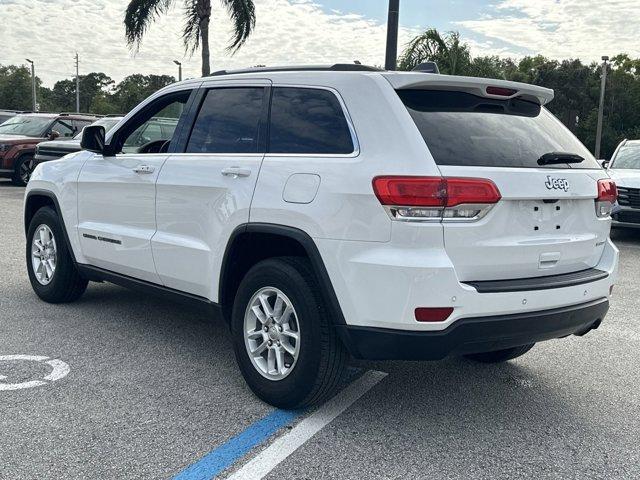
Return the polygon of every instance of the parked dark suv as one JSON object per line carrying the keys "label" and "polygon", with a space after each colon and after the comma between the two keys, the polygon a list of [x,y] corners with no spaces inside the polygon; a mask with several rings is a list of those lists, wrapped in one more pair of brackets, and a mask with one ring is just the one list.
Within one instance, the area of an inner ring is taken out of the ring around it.
{"label": "parked dark suv", "polygon": [[[58,159],[64,156],[81,150],[82,131],[70,140],[54,140],[42,142],[37,145],[35,151],[34,164],[34,168],[40,163]],[[106,133],[117,124],[124,117],[120,116],[111,116],[102,118],[91,124],[93,126],[103,126]]]}
{"label": "parked dark suv", "polygon": [[44,140],[65,139],[70,140],[86,126],[94,122],[97,117],[79,114],[31,113],[17,115],[0,125],[0,177],[11,178],[13,183],[17,185],[26,185],[34,167],[33,160],[36,145]]}
{"label": "parked dark suv", "polygon": [[31,113],[26,111],[6,110],[0,110],[0,124],[1,124],[19,114],[27,113]]}

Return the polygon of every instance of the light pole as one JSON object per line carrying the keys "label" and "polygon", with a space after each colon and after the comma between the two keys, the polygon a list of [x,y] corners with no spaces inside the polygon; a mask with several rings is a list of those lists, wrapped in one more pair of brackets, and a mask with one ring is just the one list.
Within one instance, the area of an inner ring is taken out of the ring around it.
{"label": "light pole", "polygon": [[32,91],[33,105],[32,109],[35,113],[37,104],[36,101],[36,85],[35,70],[34,63],[33,61],[29,59],[25,59],[27,62],[31,64],[32,87]]}
{"label": "light pole", "polygon": [[177,60],[174,60],[174,62],[177,66],[178,64],[178,81],[182,81],[182,63]]}
{"label": "light pole", "polygon": [[76,76],[76,112],[80,114],[80,91],[79,70],[79,57],[77,51],[75,56]]}
{"label": "light pole", "polygon": [[597,124],[596,138],[594,155],[596,159],[600,158],[603,116],[604,102],[606,82],[607,70],[607,62],[609,59],[608,55],[602,57],[603,62],[602,66],[601,85],[600,97],[598,113]]}
{"label": "light pole", "polygon": [[397,66],[398,27],[399,21],[399,0],[389,0],[388,22],[387,27],[387,41],[386,46],[385,69],[388,70],[396,70]]}

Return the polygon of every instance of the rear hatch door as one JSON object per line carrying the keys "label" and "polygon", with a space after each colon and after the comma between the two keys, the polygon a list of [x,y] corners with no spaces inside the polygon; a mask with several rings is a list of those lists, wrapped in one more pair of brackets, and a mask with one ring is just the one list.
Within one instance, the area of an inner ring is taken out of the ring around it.
{"label": "rear hatch door", "polygon": [[[474,221],[443,221],[445,247],[461,281],[497,280],[536,277],[574,272],[594,267],[601,256],[610,228],[610,219],[596,216],[597,179],[608,177],[587,149],[532,95],[518,97],[515,89],[502,91],[511,98],[488,97],[465,91],[452,91],[424,87],[397,90],[399,95],[415,122],[443,176],[485,178],[494,181],[503,198],[483,217]],[[564,163],[546,164],[542,157],[552,152],[579,155]]]}

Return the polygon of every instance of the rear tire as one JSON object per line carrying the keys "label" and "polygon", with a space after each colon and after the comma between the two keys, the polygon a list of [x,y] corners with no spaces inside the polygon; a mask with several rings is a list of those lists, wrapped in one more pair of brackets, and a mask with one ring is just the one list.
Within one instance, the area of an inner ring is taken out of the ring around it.
{"label": "rear tire", "polygon": [[525,345],[496,351],[465,355],[465,357],[478,362],[485,363],[498,363],[507,361],[521,356],[531,350],[536,343]]}
{"label": "rear tire", "polygon": [[[249,387],[260,399],[279,408],[292,409],[305,407],[323,402],[334,394],[341,383],[347,359],[347,354],[330,321],[321,293],[320,287],[308,261],[297,257],[279,257],[262,261],[252,267],[241,282],[235,298],[231,320],[231,329],[236,359],[240,369]],[[265,310],[273,316],[263,315],[265,306],[259,302],[261,297],[268,302]],[[251,355],[250,350],[257,351],[264,347],[260,353]],[[269,364],[270,349],[274,354]],[[291,313],[285,314],[288,305]]]}
{"label": "rear tire", "polygon": [[[80,298],[86,289],[88,281],[81,276],[76,267],[65,240],[62,222],[54,209],[50,207],[43,207],[35,213],[30,223],[27,236],[26,254],[27,268],[31,285],[36,294],[43,300],[49,303],[65,303],[72,302]],[[40,240],[41,231],[46,241]]]}
{"label": "rear tire", "polygon": [[26,186],[35,167],[34,160],[33,156],[28,155],[24,155],[16,160],[14,168],[14,172],[12,178],[12,184],[19,186]]}

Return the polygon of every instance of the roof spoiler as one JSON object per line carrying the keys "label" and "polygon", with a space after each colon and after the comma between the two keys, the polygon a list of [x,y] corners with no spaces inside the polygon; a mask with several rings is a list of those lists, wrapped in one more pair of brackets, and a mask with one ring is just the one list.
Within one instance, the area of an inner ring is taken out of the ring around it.
{"label": "roof spoiler", "polygon": [[534,85],[517,82],[493,79],[432,74],[428,75],[408,74],[389,72],[383,74],[395,89],[425,89],[461,91],[482,97],[505,100],[505,99],[518,98],[534,102],[542,106],[550,102],[554,97],[554,90]]}

